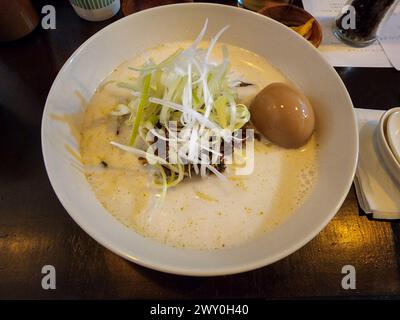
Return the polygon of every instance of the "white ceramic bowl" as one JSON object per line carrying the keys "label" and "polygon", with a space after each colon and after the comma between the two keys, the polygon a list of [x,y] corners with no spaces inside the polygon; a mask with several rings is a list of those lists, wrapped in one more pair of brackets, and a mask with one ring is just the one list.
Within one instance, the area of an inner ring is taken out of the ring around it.
{"label": "white ceramic bowl", "polygon": [[392,177],[396,179],[400,184],[400,163],[395,156],[392,149],[389,144],[387,132],[387,128],[388,120],[393,114],[400,111],[400,107],[398,108],[394,108],[389,110],[382,115],[380,120],[378,129],[376,133],[377,140],[381,155],[386,167],[390,173]]}
{"label": "white ceramic bowl", "polygon": [[[120,20],[103,29],[83,44],[66,63],[58,75],[50,91],[44,111],[42,125],[42,146],[46,168],[52,185],[60,201],[75,221],[89,234],[103,245],[117,254],[138,264],[162,271],[179,274],[204,276],[230,274],[252,270],[272,263],[287,256],[304,245],[319,233],[338,211],[348,192],[354,176],[358,151],[358,137],[354,110],[346,89],[338,75],[313,46],[294,32],[275,21],[258,14],[234,7],[210,4],[183,4],[159,7],[137,13]],[[76,144],[66,125],[53,119],[51,115],[77,112],[81,106],[74,92],[79,91],[85,99],[89,99],[100,82],[121,62],[161,43],[172,41],[194,39],[206,18],[210,19],[206,39],[215,33],[223,26],[229,24],[230,28],[224,35],[222,41],[250,50],[264,57],[283,72],[289,78],[309,97],[315,108],[317,120],[317,133],[320,146],[319,153],[319,177],[314,190],[306,202],[284,223],[271,232],[241,246],[213,251],[200,251],[168,247],[145,238],[125,227],[111,216],[97,200],[84,176],[71,165],[72,157],[65,148],[65,144]]]}
{"label": "white ceramic bowl", "polygon": [[387,134],[388,142],[394,155],[399,163],[400,163],[400,109],[396,109],[398,110],[390,114],[390,116],[387,121]]}

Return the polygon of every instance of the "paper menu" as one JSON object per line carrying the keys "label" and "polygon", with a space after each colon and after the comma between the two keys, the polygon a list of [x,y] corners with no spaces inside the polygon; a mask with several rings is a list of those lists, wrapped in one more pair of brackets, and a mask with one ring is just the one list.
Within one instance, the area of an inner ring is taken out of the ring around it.
{"label": "paper menu", "polygon": [[391,15],[387,22],[382,29],[379,34],[380,35],[379,40],[382,47],[394,67],[398,70],[400,70],[400,5],[395,12]]}
{"label": "paper menu", "polygon": [[[396,27],[391,27],[389,31],[385,24],[381,32],[385,39],[383,44],[385,52],[381,45],[377,42],[365,48],[356,48],[346,45],[340,41],[333,35],[332,28],[335,20],[342,7],[347,3],[347,0],[303,0],[303,4],[305,9],[315,16],[321,25],[323,33],[323,41],[319,49],[328,61],[334,66],[370,67],[391,67],[392,64],[388,57],[392,60],[396,60],[400,59],[400,54],[398,46],[400,43],[396,37],[391,36],[396,31]],[[400,24],[400,19],[391,17],[390,21],[394,20]],[[399,7],[396,13],[400,12]],[[394,61],[393,65],[397,64]]]}
{"label": "paper menu", "polygon": [[336,17],[343,7],[346,4],[347,0],[301,0],[303,1],[303,5],[305,9],[316,17]]}
{"label": "paper menu", "polygon": [[382,48],[378,42],[364,48],[355,48],[344,44],[333,35],[332,29],[335,18],[333,17],[316,17],[322,28],[323,36],[323,40],[319,48],[319,49],[326,59],[334,66],[357,67],[391,67],[391,64]]}

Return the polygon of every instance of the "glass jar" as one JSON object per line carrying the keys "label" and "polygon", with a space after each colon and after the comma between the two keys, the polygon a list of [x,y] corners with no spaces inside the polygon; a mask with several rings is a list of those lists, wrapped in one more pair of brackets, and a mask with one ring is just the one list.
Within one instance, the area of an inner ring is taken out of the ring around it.
{"label": "glass jar", "polygon": [[336,19],[333,30],[336,37],[346,43],[353,46],[360,47],[368,46],[376,40],[378,31],[380,26],[387,16],[391,14],[400,0],[350,0]]}

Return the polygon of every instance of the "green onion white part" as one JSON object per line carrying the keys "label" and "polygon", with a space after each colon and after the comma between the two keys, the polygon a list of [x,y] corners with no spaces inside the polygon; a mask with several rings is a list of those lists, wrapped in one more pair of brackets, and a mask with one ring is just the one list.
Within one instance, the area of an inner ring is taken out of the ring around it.
{"label": "green onion white part", "polygon": [[[201,150],[212,154],[214,160],[222,160],[223,155],[220,151],[221,141],[241,140],[233,135],[250,120],[250,114],[248,109],[245,105],[237,103],[237,95],[235,86],[240,82],[230,79],[230,65],[227,47],[222,46],[222,62],[218,64],[210,60],[213,49],[228,26],[221,29],[211,40],[207,49],[200,49],[199,45],[203,38],[207,29],[208,20],[193,43],[185,50],[179,49],[159,64],[155,64],[153,60],[148,58],[142,66],[129,68],[139,73],[138,77],[131,83],[119,82],[116,86],[130,90],[132,98],[127,105],[118,104],[111,114],[118,117],[124,116],[128,117],[127,123],[132,129],[128,145],[111,142],[113,146],[147,159],[149,163],[156,171],[154,178],[154,184],[162,190],[160,197],[164,197],[168,188],[175,186],[185,178],[184,164],[189,164],[189,170],[187,174],[190,178],[192,168],[197,176],[205,177],[208,171],[223,179],[226,177],[211,164],[203,159]],[[153,149],[154,137],[167,142],[176,149],[177,158],[172,161],[170,155],[164,159],[154,154]],[[176,129],[172,130],[169,126],[171,122],[177,123]]]}

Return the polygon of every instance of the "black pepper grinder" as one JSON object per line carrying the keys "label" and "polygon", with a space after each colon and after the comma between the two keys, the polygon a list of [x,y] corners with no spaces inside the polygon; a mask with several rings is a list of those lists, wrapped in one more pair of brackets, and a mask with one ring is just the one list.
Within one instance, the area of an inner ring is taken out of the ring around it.
{"label": "black pepper grinder", "polygon": [[364,47],[370,45],[376,40],[378,31],[380,26],[387,16],[391,14],[400,0],[350,0],[339,15],[335,22],[333,30],[336,37],[349,45],[357,47]]}

